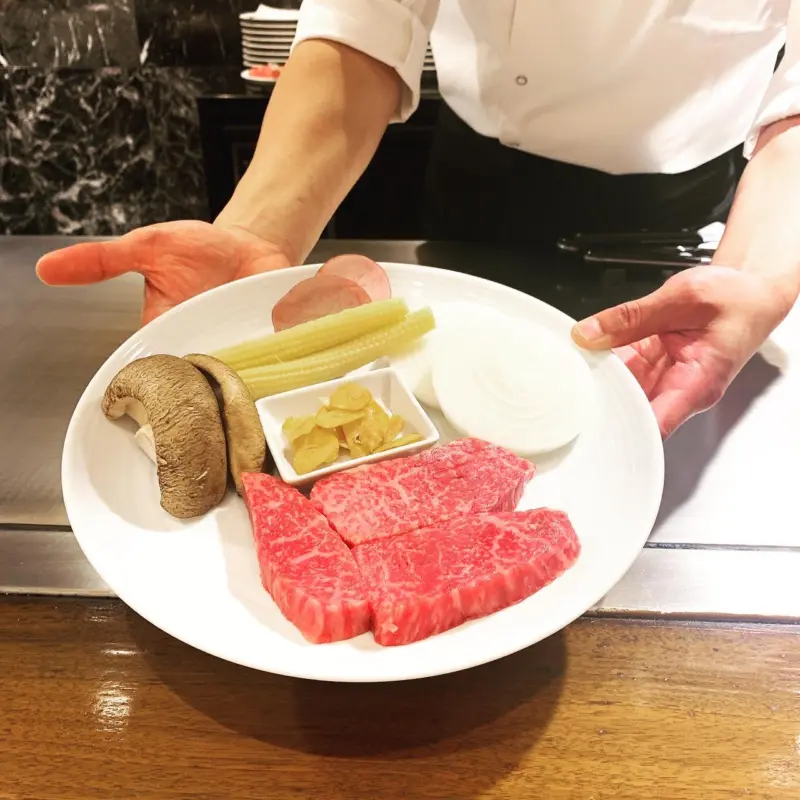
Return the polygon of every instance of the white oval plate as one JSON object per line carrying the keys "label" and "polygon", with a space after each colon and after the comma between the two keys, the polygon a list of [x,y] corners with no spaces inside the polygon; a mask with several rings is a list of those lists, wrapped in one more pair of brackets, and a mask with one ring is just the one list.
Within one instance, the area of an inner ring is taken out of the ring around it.
{"label": "white oval plate", "polygon": [[[596,384],[595,417],[573,445],[539,463],[539,471],[523,497],[520,509],[548,505],[568,511],[583,546],[577,564],[551,585],[514,607],[406,647],[382,648],[368,635],[329,645],[309,645],[279,611],[261,585],[246,508],[234,493],[206,517],[184,523],[172,518],[160,507],[155,469],[135,444],[130,426],[106,420],[101,410],[102,393],[119,369],[134,359],[156,353],[183,354],[215,350],[266,332],[273,304],[298,281],[314,274],[318,264],[265,274],[229,284],[190,300],[138,331],[108,359],[87,387],[74,412],[65,441],[62,470],[64,500],[76,538],[93,567],[124,602],[157,627],[192,646],[226,660],[273,673],[319,680],[365,682],[420,678],[465,669],[512,654],[558,631],[596,604],[625,574],[643,547],[654,523],[663,487],[663,451],[658,429],[644,394],[621,361],[611,354],[587,356]],[[511,315],[523,317],[567,339],[573,320],[543,302],[504,286],[459,273],[411,265],[385,264],[395,294],[417,308],[436,301],[470,301],[492,305]],[[440,418],[432,415],[446,441],[454,435]]]}

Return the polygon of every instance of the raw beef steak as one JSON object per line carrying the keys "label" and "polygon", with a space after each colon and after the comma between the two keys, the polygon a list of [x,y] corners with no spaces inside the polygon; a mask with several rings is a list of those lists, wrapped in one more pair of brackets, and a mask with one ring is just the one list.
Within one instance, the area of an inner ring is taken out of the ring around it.
{"label": "raw beef steak", "polygon": [[460,439],[412,456],[359,467],[322,478],[312,489],[311,500],[348,544],[353,546],[375,539],[394,536],[470,514],[513,510],[519,501],[525,486],[534,475],[535,465],[505,449],[477,439]]}
{"label": "raw beef steak", "polygon": [[442,525],[390,538],[379,539],[355,547],[353,552],[369,589],[373,631],[376,641],[382,645],[403,645],[448,630],[468,620],[487,615],[525,599],[551,582],[572,566],[580,553],[580,544],[566,513],[547,509],[477,515],[456,519]]}
{"label": "raw beef steak", "polygon": [[370,614],[366,588],[351,552],[322,516],[301,493],[267,474],[246,473],[242,476],[245,501],[249,511],[262,582],[286,618],[296,626],[307,640],[316,643],[330,642],[349,638],[369,631]]}

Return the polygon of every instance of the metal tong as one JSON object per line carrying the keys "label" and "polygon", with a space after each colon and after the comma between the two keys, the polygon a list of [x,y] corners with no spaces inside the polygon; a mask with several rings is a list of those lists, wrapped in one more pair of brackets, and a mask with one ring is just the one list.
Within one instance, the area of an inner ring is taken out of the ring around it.
{"label": "metal tong", "polygon": [[619,264],[630,266],[656,267],[664,269],[671,268],[683,268],[710,263],[718,242],[706,242],[697,231],[681,230],[672,232],[654,232],[646,231],[614,234],[610,233],[594,234],[581,233],[559,239],[557,245],[560,250],[581,255],[585,263]]}

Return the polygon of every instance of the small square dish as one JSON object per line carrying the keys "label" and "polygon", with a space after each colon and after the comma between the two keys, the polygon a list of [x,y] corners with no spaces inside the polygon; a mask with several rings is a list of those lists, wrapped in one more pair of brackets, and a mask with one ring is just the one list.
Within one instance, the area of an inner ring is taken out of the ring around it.
{"label": "small square dish", "polygon": [[[439,439],[438,430],[395,370],[387,367],[259,399],[256,404],[264,428],[267,444],[283,481],[294,486],[308,484],[322,477],[342,470],[401,456],[407,456],[433,446]],[[292,447],[283,431],[283,425],[288,417],[302,417],[315,415],[339,386],[353,383],[370,392],[374,400],[391,415],[400,415],[404,422],[400,435],[418,433],[423,439],[402,446],[354,458],[345,450],[341,450],[336,460],[310,472],[298,474],[292,464]]]}

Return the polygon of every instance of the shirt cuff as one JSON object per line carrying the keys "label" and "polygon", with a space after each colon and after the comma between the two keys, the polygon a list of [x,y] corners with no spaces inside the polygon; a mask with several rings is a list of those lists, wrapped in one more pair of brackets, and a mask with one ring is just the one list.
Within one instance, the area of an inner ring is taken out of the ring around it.
{"label": "shirt cuff", "polygon": [[785,48],[783,57],[768,85],[767,90],[755,119],[745,139],[744,148],[744,156],[748,159],[752,157],[759,136],[762,130],[769,125],[800,113],[800,61],[798,57],[800,50],[800,3],[793,1],[790,5],[786,28]]}
{"label": "shirt cuff", "polygon": [[421,77],[430,32],[417,14],[397,0],[305,0],[302,5],[292,50],[301,42],[310,39],[323,39],[340,43],[357,50],[393,68],[403,82],[400,104],[391,122],[405,122],[419,106]]}
{"label": "shirt cuff", "polygon": [[744,146],[744,156],[748,159],[752,157],[758,138],[762,130],[771,124],[796,115],[800,115],[800,64],[781,75],[776,75],[771,83],[764,101],[745,139]]}

